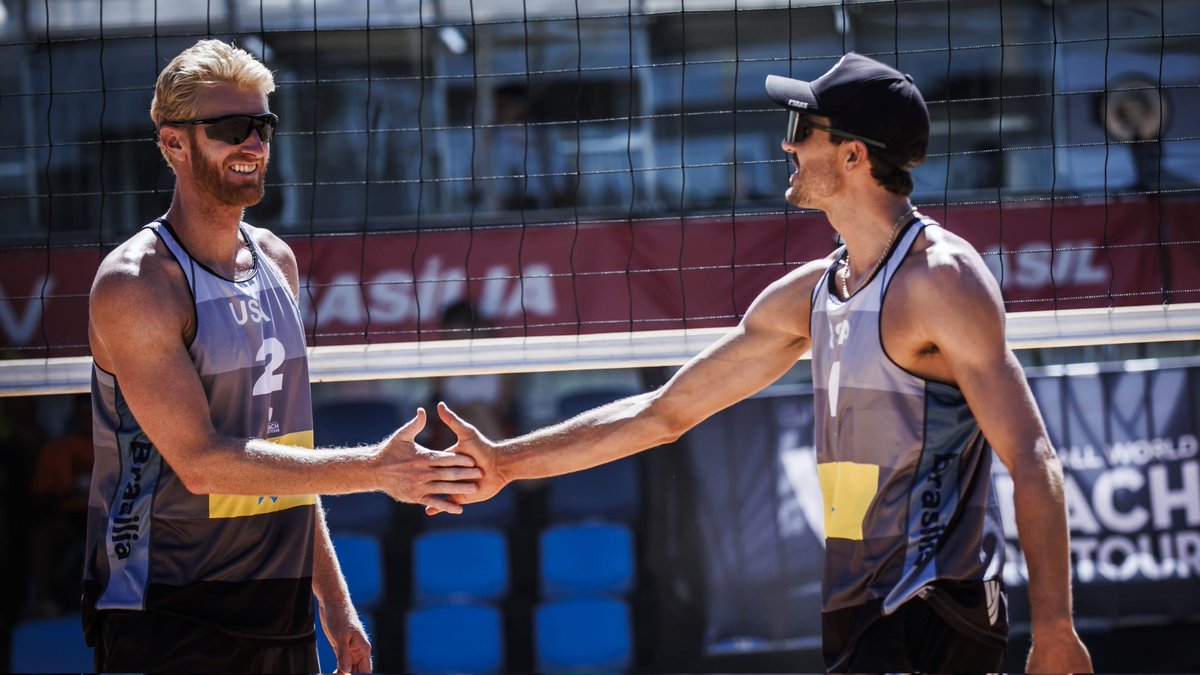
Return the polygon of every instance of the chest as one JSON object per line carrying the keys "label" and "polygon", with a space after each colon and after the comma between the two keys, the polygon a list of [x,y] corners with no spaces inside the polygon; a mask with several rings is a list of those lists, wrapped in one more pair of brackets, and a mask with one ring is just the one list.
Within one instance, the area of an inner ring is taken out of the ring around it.
{"label": "chest", "polygon": [[814,309],[813,334],[814,366],[828,370],[835,364],[842,375],[850,375],[855,368],[871,369],[881,364],[925,380],[953,383],[953,377],[940,348],[929,338],[928,321],[941,319],[951,308],[920,306],[921,301],[904,286],[902,268],[891,281],[885,292],[878,288],[867,288],[847,302],[839,302],[826,296]]}
{"label": "chest", "polygon": [[304,356],[305,340],[298,309],[287,288],[264,268],[251,278],[235,282],[209,275],[197,276],[193,286],[195,328],[189,351],[201,375],[233,372],[250,368],[274,372],[287,360]]}

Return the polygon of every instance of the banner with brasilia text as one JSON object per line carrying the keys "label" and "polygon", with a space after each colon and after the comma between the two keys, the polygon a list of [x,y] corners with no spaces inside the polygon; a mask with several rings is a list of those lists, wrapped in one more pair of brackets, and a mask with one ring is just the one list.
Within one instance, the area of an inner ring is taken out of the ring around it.
{"label": "banner with brasilia text", "polygon": [[[1081,624],[1095,627],[1133,622],[1175,620],[1196,615],[1200,578],[1200,367],[1169,367],[1150,370],[1079,373],[1079,369],[1028,378],[1064,470],[1076,615]],[[819,588],[823,548],[822,501],[814,462],[812,392],[796,389],[766,392],[714,416],[686,436],[696,487],[689,498],[694,502],[706,609],[705,642],[710,653],[806,648],[820,645]],[[1007,534],[1005,581],[1009,591],[1010,619],[1017,631],[1028,628],[1027,573],[1017,536],[1012,479],[997,458],[994,480]]]}

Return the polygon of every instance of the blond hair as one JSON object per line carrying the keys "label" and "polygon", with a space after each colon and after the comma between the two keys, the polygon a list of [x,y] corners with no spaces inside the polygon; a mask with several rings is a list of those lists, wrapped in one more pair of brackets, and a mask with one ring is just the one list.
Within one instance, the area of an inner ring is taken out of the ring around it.
{"label": "blond hair", "polygon": [[209,39],[201,40],[175,57],[159,74],[149,113],[157,130],[165,121],[194,119],[199,113],[199,95],[205,88],[222,84],[230,84],[243,89],[255,89],[266,95],[274,92],[275,84],[273,74],[249,52],[221,41]]}

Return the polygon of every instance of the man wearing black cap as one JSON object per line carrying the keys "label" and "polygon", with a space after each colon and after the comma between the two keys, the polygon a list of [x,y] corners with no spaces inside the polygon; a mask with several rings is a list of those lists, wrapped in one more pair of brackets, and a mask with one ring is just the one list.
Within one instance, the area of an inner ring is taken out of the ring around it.
{"label": "man wearing black cap", "polygon": [[993,449],[1013,476],[1018,527],[1028,566],[1033,644],[1026,667],[1031,672],[1089,672],[1091,657],[1075,633],[1071,611],[1067,522],[1061,469],[1018,363],[1005,341],[1005,318],[999,289],[975,249],[911,207],[912,169],[923,161],[929,134],[928,110],[911,77],[853,52],[813,82],[770,76],[766,81],[767,94],[789,112],[783,148],[795,166],[785,198],[795,206],[821,209],[846,243],[825,258],[807,263],[772,284],[756,299],[739,326],[689,362],[663,388],[600,407],[561,424],[506,441],[490,441],[441,403],[438,413],[460,439],[450,450],[472,455],[485,473],[477,494],[454,498],[464,503],[486,499],[512,480],[553,476],[599,465],[673,440],[710,415],[766,387],[812,348],[818,472],[824,500],[826,556],[822,605],[825,660],[831,672],[996,671],[1002,667],[1007,643],[1007,606],[1001,580],[1005,542],[990,475]]}

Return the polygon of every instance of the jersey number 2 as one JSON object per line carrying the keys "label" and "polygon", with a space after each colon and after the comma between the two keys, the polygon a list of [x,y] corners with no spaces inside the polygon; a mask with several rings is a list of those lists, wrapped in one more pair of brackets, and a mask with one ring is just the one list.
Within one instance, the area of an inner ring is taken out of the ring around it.
{"label": "jersey number 2", "polygon": [[266,367],[263,373],[255,382],[252,393],[253,396],[266,395],[283,388],[283,375],[275,372],[285,361],[286,355],[284,345],[276,338],[268,336],[264,341],[256,356],[256,363],[266,361]]}

